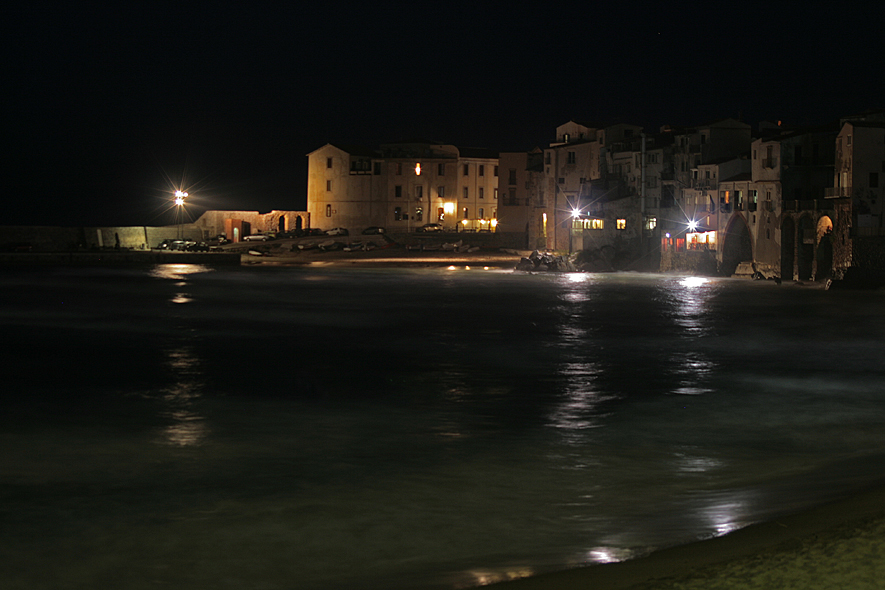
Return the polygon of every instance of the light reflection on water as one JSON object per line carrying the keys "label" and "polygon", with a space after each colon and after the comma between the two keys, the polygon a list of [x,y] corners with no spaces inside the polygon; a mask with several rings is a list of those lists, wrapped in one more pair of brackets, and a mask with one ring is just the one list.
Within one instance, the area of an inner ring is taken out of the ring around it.
{"label": "light reflection on water", "polygon": [[[23,556],[19,587],[39,587],[42,554],[84,587],[96,587],[110,565],[131,578],[204,588],[226,584],[339,588],[449,587],[509,578],[560,567],[622,560],[652,547],[718,534],[816,498],[804,495],[809,480],[828,493],[842,484],[833,463],[856,457],[860,476],[870,476],[868,457],[885,447],[877,344],[882,338],[882,306],[865,305],[865,319],[843,312],[837,323],[826,312],[840,293],[787,291],[744,283],[648,276],[546,276],[483,272],[361,272],[249,269],[213,272],[188,265],[155,269],[136,286],[100,274],[101,282],[48,280],[42,302],[74,287],[79,316],[65,315],[66,331],[13,334],[25,344],[16,359],[75,357],[68,367],[99,367],[51,380],[42,404],[22,401],[37,426],[20,427],[7,418],[0,475],[15,474],[15,485],[0,489],[18,530],[0,534],[0,551]],[[23,370],[16,383],[21,392],[40,386]],[[820,368],[820,351],[844,361]],[[128,321],[97,323],[90,318],[111,315]],[[761,327],[778,337],[757,338]],[[167,305],[181,296],[189,305]],[[809,316],[819,325],[804,330]]]}
{"label": "light reflection on water", "polygon": [[170,422],[162,431],[162,436],[166,443],[178,446],[193,446],[201,444],[209,434],[205,419],[195,410],[195,406],[202,396],[203,385],[201,363],[190,346],[182,346],[167,351],[167,363],[173,375],[175,382],[164,390],[161,399],[165,403],[161,415]]}

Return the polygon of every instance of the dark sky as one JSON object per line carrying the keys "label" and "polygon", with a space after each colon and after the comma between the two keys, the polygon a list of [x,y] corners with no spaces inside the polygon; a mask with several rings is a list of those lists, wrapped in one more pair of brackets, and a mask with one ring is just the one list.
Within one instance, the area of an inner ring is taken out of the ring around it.
{"label": "dark sky", "polygon": [[30,4],[2,11],[4,152],[3,225],[170,224],[171,191],[181,185],[192,194],[188,207],[194,216],[202,209],[302,209],[306,198],[306,154],[328,142],[376,144],[412,137],[494,149],[526,149],[549,142],[556,126],[571,119],[637,123],[652,131],[664,124],[693,125],[732,115],[753,124],[763,119],[810,125],[885,105],[885,10],[851,3],[661,3],[623,2],[610,3],[362,3],[313,2],[308,9],[292,3],[150,3],[110,7],[105,3]]}

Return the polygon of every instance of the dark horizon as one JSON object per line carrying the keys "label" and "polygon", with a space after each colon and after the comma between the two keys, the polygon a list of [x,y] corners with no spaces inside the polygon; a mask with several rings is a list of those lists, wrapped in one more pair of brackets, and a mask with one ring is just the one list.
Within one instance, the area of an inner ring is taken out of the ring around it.
{"label": "dark horizon", "polygon": [[693,126],[725,117],[739,118],[755,127],[763,119],[794,125],[816,125],[882,106],[885,89],[880,64],[882,8],[841,7],[838,15],[797,13],[781,6],[720,8],[666,7],[638,10],[628,5],[523,14],[484,7],[386,5],[384,9],[360,12],[274,6],[248,11],[208,3],[173,7],[79,9],[40,4],[8,10],[2,41],[6,56],[6,217],[0,225],[146,225],[170,223],[172,191],[180,187],[190,192],[189,209],[303,209],[306,203],[306,154],[328,143],[375,145],[412,137],[496,150],[526,150],[549,143],[557,126],[571,119],[635,123],[654,133],[662,125]]}

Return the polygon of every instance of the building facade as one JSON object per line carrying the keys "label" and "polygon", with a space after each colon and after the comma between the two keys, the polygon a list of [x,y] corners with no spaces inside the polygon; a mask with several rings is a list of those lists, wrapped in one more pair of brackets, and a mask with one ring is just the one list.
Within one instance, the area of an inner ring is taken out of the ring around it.
{"label": "building facade", "polygon": [[488,150],[465,148],[422,141],[381,144],[378,149],[328,144],[308,154],[308,211],[314,226],[326,229],[342,227],[356,233],[373,226],[383,227],[391,231],[412,231],[428,223],[440,224],[446,231],[495,231],[497,226],[498,204],[498,154]]}

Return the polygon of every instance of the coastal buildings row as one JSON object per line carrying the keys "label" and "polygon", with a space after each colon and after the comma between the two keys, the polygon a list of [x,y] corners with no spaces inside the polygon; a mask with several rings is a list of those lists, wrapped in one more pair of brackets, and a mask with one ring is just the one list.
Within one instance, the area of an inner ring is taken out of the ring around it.
{"label": "coastal buildings row", "polygon": [[488,231],[507,235],[525,248],[577,253],[600,269],[693,270],[731,274],[742,273],[801,280],[822,279],[852,266],[884,267],[883,185],[885,172],[885,111],[874,111],[818,127],[789,128],[777,123],[762,123],[757,130],[736,119],[725,119],[689,128],[666,126],[651,134],[636,125],[569,121],[556,128],[553,142],[524,152],[495,152],[418,140],[387,144],[372,148],[328,143],[308,155],[308,214],[313,227],[345,227],[354,232],[375,225],[394,231],[413,231],[427,224],[438,224],[446,231]]}

